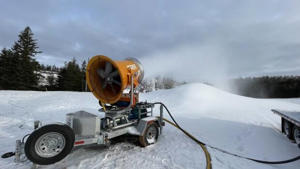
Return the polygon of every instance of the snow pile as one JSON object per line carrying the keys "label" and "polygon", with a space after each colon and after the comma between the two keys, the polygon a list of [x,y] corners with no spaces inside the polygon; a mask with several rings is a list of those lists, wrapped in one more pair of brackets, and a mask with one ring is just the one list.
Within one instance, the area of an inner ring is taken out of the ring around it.
{"label": "snow pile", "polygon": [[[201,140],[210,144],[241,155],[266,160],[283,160],[300,154],[300,150],[280,133],[280,118],[272,113],[269,109],[300,110],[300,106],[295,98],[291,104],[289,99],[255,99],[234,95],[206,85],[194,83],[178,87],[174,89],[157,91],[140,95],[140,100],[145,100],[149,102],[160,101],[165,103],[171,111],[180,125]],[[44,167],[49,168],[173,168],[205,168],[205,162],[204,155],[200,147],[177,130],[168,124],[157,144],[142,149],[129,143],[119,143],[108,148],[99,147],[76,150],[65,159],[57,164]],[[98,105],[97,101],[91,93],[68,92],[42,92],[0,91],[0,153],[14,150],[14,141],[31,131],[34,120],[40,120],[47,123],[65,120],[65,114],[73,111],[84,110],[97,114]],[[300,167],[300,162],[283,165],[264,165],[223,154],[212,149],[208,149],[212,157],[213,168],[255,169],[284,168],[290,169]],[[17,164],[13,163],[13,159],[0,159],[0,168],[29,168],[31,163]]]}

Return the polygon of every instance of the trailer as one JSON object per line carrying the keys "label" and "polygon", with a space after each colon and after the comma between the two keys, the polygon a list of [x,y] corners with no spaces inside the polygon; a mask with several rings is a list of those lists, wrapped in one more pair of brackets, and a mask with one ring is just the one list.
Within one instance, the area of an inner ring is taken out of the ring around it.
{"label": "trailer", "polygon": [[143,148],[144,147],[156,143],[159,135],[162,133],[162,127],[165,125],[163,121],[163,110],[161,106],[160,111],[160,115],[157,117],[153,116],[153,109],[155,105],[154,103],[140,102],[133,108],[122,110],[114,110],[116,107],[111,107],[110,109],[105,111],[102,109],[98,110],[106,115],[101,118],[97,115],[84,111],[79,111],[67,114],[65,123],[55,123],[44,125],[39,121],[35,121],[34,125],[35,129],[28,137],[26,141],[17,140],[16,144],[15,157],[15,162],[21,162],[25,159],[28,159],[35,164],[43,165],[47,165],[55,163],[63,159],[76,147],[82,147],[90,145],[101,145],[110,146],[111,139],[125,135],[131,135],[136,136],[137,140]]}
{"label": "trailer", "polygon": [[281,129],[282,133],[286,135],[288,139],[289,139],[297,144],[300,149],[300,112],[294,111],[290,111],[278,110],[272,109],[271,111],[275,114],[279,115],[281,118]]}

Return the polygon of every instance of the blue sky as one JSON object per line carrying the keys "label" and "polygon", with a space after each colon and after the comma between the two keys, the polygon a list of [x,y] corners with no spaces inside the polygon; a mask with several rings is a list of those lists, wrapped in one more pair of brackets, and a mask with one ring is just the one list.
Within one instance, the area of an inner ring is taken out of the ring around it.
{"label": "blue sky", "polygon": [[128,57],[135,57],[141,60],[145,67],[147,76],[153,76],[158,74],[171,76],[180,80],[195,81],[212,78],[222,78],[246,76],[275,75],[300,75],[300,1],[296,0],[250,0],[246,1],[234,0],[221,1],[217,0],[192,0],[188,1],[172,0],[125,0],[94,1],[64,0],[30,0],[26,1],[8,0],[0,0],[0,48],[10,47],[17,38],[17,34],[29,25],[38,40],[39,47],[44,53],[37,55],[37,60],[45,64],[55,64],[59,66],[74,57],[81,62],[83,60],[98,54],[103,54],[116,59],[122,59]]}

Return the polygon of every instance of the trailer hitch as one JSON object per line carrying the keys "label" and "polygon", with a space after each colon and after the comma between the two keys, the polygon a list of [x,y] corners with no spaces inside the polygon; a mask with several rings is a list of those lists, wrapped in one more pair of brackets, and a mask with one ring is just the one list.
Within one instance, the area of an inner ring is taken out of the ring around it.
{"label": "trailer hitch", "polygon": [[25,161],[26,158],[22,155],[24,155],[24,142],[21,142],[21,140],[16,140],[16,147],[15,152],[9,152],[5,153],[0,157],[3,158],[9,158],[13,156],[15,156],[15,162],[21,162]]}
{"label": "trailer hitch", "polygon": [[[22,140],[16,140],[16,147],[15,152],[9,152],[2,154],[1,158],[9,158],[13,156],[15,156],[15,162],[22,162],[26,160],[27,159],[23,156],[24,154],[24,149],[26,136],[27,137],[31,134],[25,134],[27,135],[23,136]],[[36,129],[42,126],[42,123],[41,122],[37,120],[38,121],[34,121],[34,129]]]}

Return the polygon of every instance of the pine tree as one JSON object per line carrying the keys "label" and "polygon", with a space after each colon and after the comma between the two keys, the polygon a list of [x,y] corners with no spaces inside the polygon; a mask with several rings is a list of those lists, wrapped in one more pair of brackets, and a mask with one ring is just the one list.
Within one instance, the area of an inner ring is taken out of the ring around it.
{"label": "pine tree", "polygon": [[38,74],[39,64],[35,59],[35,55],[42,52],[38,50],[36,39],[33,39],[33,35],[34,35],[31,30],[30,27],[26,27],[19,35],[19,39],[18,40],[14,45],[12,49],[14,56],[18,58],[17,60],[19,64],[18,65],[17,70],[19,71],[20,75],[17,80],[19,84],[18,85],[16,89],[33,89],[37,87],[38,83],[38,79],[39,75]]}
{"label": "pine tree", "polygon": [[47,76],[47,78],[46,79],[48,84],[47,85],[47,90],[55,90],[56,89],[56,85],[57,85],[56,79],[52,73],[51,75]]}
{"label": "pine tree", "polygon": [[58,86],[59,90],[76,91],[82,91],[82,81],[83,75],[82,77],[82,72],[79,66],[76,62],[76,59],[73,59],[73,60],[67,63],[65,63],[65,65],[60,71],[58,77]]}
{"label": "pine tree", "polygon": [[67,73],[66,66],[66,62],[65,65],[63,68],[61,68],[58,74],[58,79],[57,81],[58,85],[58,89],[61,90],[66,90],[66,84],[65,86],[66,81],[66,77],[65,79]]}
{"label": "pine tree", "polygon": [[82,80],[82,91],[86,91],[87,90],[86,87],[86,68],[87,64],[86,66],[86,61],[84,60],[81,66]]}
{"label": "pine tree", "polygon": [[5,48],[1,51],[0,56],[0,89],[6,89],[7,83],[7,69],[6,69],[8,64],[7,51],[9,51]]}
{"label": "pine tree", "polygon": [[20,72],[17,71],[19,66],[18,58],[16,57],[15,56],[13,52],[9,49],[4,48],[1,52],[0,57],[0,89],[14,89],[16,88],[18,84],[18,80],[20,76]]}

